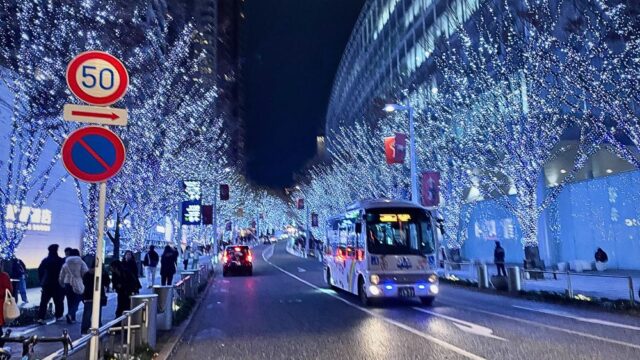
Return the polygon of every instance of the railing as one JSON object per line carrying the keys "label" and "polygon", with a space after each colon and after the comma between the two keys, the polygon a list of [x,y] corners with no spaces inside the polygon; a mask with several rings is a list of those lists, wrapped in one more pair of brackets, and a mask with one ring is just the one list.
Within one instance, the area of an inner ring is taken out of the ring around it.
{"label": "railing", "polygon": [[[61,349],[43,359],[46,360],[52,360],[65,359],[69,356],[76,354],[87,346],[93,336],[97,336],[101,339],[108,335],[110,336],[110,347],[106,347],[104,342],[100,342],[100,346],[102,353],[110,348],[113,353],[119,353],[119,359],[132,359],[135,351],[131,345],[135,343],[133,340],[136,330],[141,330],[148,321],[147,317],[149,302],[145,302],[135,307],[129,311],[125,311],[123,315],[113,320],[96,330],[91,329],[94,333],[85,335],[78,339],[72,343],[72,350],[65,354],[65,349]],[[132,317],[139,312],[142,312],[143,325],[137,324],[132,324]],[[119,349],[115,349],[114,340],[116,332],[120,332],[120,340]]]}
{"label": "railing", "polygon": [[[628,296],[629,302],[633,305],[635,305],[635,297],[633,279],[631,276],[596,274],[580,273],[565,271],[550,271],[527,269],[522,271],[522,279],[525,284],[528,282],[535,283],[535,280],[530,280],[526,278],[528,273],[529,276],[537,274],[541,275],[543,280],[547,280],[562,281],[562,276],[566,282],[565,291],[568,298],[575,298],[574,290],[576,289],[575,279],[582,277],[587,277],[611,279],[621,279],[625,281],[625,291],[628,291]],[[578,291],[597,293],[598,289],[593,290],[582,288]],[[551,275],[552,278],[546,278],[545,275]],[[611,283],[608,284],[608,289],[611,289]]]}
{"label": "railing", "polygon": [[477,273],[475,264],[472,262],[461,262],[443,261],[444,270],[444,276],[449,277],[452,275],[469,279],[477,279]]}
{"label": "railing", "polygon": [[11,330],[7,330],[5,335],[0,338],[0,359],[9,359],[11,356],[10,352],[5,351],[3,348],[6,343],[18,343],[22,345],[22,359],[30,359],[34,352],[35,346],[39,343],[50,343],[59,342],[63,344],[62,357],[65,360],[69,353],[69,348],[73,349],[73,345],[66,329],[65,328],[61,337],[54,338],[48,337],[40,337],[36,335],[28,336],[11,337]]}

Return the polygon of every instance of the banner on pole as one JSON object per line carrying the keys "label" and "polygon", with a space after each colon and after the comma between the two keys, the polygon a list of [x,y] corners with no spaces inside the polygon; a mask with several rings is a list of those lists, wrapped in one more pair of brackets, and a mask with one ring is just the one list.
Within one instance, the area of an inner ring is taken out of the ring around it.
{"label": "banner on pole", "polygon": [[395,137],[384,137],[384,142],[385,156],[387,164],[391,164],[395,163]]}
{"label": "banner on pole", "polygon": [[304,209],[304,199],[302,198],[298,198],[297,201],[297,209],[301,210]]}
{"label": "banner on pole", "polygon": [[219,189],[220,195],[220,199],[225,201],[230,199],[230,192],[229,185],[227,184],[220,184]]}
{"label": "banner on pole", "polygon": [[202,217],[202,224],[205,225],[212,225],[213,223],[213,206],[211,205],[202,205],[201,209]]}
{"label": "banner on pole", "polygon": [[311,216],[311,223],[312,227],[317,227],[319,226],[318,215],[317,213],[312,213]]}
{"label": "banner on pole", "polygon": [[406,145],[407,135],[400,133],[396,133],[395,136],[395,140],[394,147],[395,151],[394,155],[394,162],[397,163],[403,163],[405,159],[406,149]]}
{"label": "banner on pole", "polygon": [[426,207],[431,207],[438,206],[440,198],[439,194],[440,186],[440,173],[432,171],[427,171],[422,173],[422,182],[421,186],[422,194],[422,205]]}
{"label": "banner on pole", "polygon": [[183,181],[183,189],[186,200],[182,202],[181,223],[183,225],[200,225],[202,222],[201,199],[202,192],[201,191],[201,185],[200,181],[186,180],[188,181]]}

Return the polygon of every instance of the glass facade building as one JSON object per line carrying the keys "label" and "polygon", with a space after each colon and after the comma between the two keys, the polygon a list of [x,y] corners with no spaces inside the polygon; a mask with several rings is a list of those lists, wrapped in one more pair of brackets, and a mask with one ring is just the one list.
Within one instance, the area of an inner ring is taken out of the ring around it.
{"label": "glass facade building", "polygon": [[[331,148],[331,135],[342,126],[348,126],[364,118],[373,126],[384,116],[381,110],[385,103],[400,101],[409,93],[418,88],[431,88],[434,93],[438,91],[437,71],[434,54],[446,53],[450,47],[460,43],[455,34],[460,25],[470,30],[482,15],[499,13],[504,4],[518,8],[519,1],[467,0],[368,0],[355,25],[336,74],[327,110],[326,125],[327,146]],[[543,212],[538,236],[540,257],[548,265],[577,260],[593,261],[595,250],[600,246],[609,254],[609,267],[623,269],[640,269],[640,193],[638,183],[640,172],[633,166],[604,147],[593,154],[572,181],[565,186],[552,205]],[[471,216],[464,226],[468,238],[460,249],[463,258],[493,261],[493,241],[501,241],[507,250],[507,261],[521,264],[524,257],[520,226],[516,217],[495,199],[470,196]],[[543,168],[544,191],[550,191],[562,181],[573,166],[575,151],[552,158]],[[578,143],[576,132],[568,131],[557,146],[576,147]],[[580,18],[581,13],[566,11],[569,22]],[[637,149],[627,142],[626,146],[636,155]]]}

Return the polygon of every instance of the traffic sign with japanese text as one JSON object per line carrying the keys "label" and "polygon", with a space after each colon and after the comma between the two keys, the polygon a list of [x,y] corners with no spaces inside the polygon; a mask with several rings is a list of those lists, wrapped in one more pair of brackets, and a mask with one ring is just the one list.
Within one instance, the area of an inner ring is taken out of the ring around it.
{"label": "traffic sign with japanese text", "polygon": [[82,181],[93,183],[102,182],[106,181],[116,175],[121,169],[124,163],[126,157],[124,144],[120,138],[114,133],[106,128],[95,126],[89,126],[77,130],[71,133],[65,141],[62,147],[62,158],[64,166],[71,175]]}

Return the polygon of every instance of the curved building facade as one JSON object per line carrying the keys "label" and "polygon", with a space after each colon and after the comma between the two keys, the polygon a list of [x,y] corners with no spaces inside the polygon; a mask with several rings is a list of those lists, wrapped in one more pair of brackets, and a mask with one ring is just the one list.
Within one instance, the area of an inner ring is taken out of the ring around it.
{"label": "curved building facade", "polygon": [[352,123],[358,118],[372,111],[379,110],[385,99],[396,98],[402,90],[411,88],[429,81],[436,81],[429,75],[432,62],[428,60],[439,42],[454,35],[458,24],[467,22],[481,6],[484,0],[369,0],[364,5],[343,55],[335,78],[327,112],[326,125],[326,133],[329,137],[332,131],[340,126]]}

